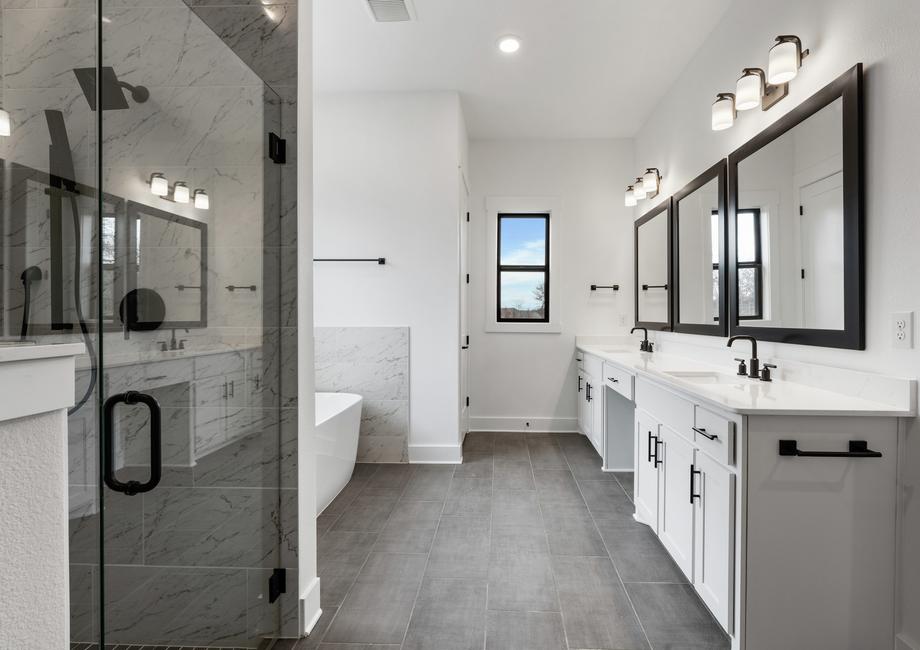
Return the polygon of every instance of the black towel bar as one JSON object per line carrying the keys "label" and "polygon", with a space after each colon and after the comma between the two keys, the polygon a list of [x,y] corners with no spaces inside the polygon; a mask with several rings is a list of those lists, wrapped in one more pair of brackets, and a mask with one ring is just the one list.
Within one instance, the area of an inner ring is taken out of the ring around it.
{"label": "black towel bar", "polygon": [[642,287],[642,291],[646,291],[650,289],[662,289],[666,290],[668,289],[668,285],[667,284],[659,285],[651,285],[643,284]]}
{"label": "black towel bar", "polygon": [[779,456],[809,457],[875,458],[882,457],[882,453],[868,449],[867,441],[861,440],[850,440],[848,443],[848,451],[844,452],[824,451],[803,451],[798,449],[797,440],[779,440]]}
{"label": "black towel bar", "polygon": [[593,284],[589,286],[591,291],[595,291],[599,289],[610,289],[617,292],[620,288],[618,284],[608,285],[599,285]]}

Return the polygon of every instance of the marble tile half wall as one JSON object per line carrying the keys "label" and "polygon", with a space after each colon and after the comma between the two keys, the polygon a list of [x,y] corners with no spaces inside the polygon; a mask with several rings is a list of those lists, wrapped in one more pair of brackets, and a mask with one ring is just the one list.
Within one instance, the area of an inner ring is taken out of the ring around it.
{"label": "marble tile half wall", "polygon": [[316,327],[315,335],[316,391],[321,392],[347,392],[363,395],[363,408],[357,460],[361,462],[395,463],[408,462],[409,404],[409,327]]}

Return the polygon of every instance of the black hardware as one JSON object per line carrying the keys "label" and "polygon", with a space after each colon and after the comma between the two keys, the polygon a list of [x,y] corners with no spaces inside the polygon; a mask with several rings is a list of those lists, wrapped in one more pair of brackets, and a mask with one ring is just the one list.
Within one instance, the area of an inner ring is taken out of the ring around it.
{"label": "black hardware", "polygon": [[777,367],[776,365],[772,364],[763,364],[761,374],[760,381],[768,382],[772,381],[771,370]]}
{"label": "black hardware", "polygon": [[466,212],[466,221],[469,222],[470,220],[470,213],[468,212]]}
{"label": "black hardware", "polygon": [[[648,435],[648,456],[647,460],[650,462],[654,462],[657,467],[657,447],[658,437],[654,435],[649,430]],[[655,441],[654,446],[654,452],[653,449],[653,440]]]}
{"label": "black hardware", "polygon": [[643,331],[644,335],[643,341],[640,344],[640,351],[647,352],[653,352],[653,345],[648,339],[648,332],[647,328],[638,326],[634,327],[630,330],[630,334],[631,334],[638,330]]}
{"label": "black hardware", "polygon": [[779,456],[786,456],[809,457],[832,457],[855,458],[873,458],[882,457],[882,453],[868,449],[867,441],[861,440],[850,440],[848,443],[848,451],[844,452],[822,451],[803,451],[798,449],[796,440],[779,440]]}
{"label": "black hardware", "polygon": [[593,284],[589,286],[591,291],[595,291],[599,289],[610,289],[614,291],[619,291],[619,284],[607,285],[597,285]]}
{"label": "black hardware", "polygon": [[380,265],[386,265],[386,257],[379,257],[377,258],[313,258],[313,262],[374,262]]}
{"label": "black hardware", "polygon": [[712,434],[708,433],[705,428],[692,427],[692,430],[710,440],[717,440],[719,436]]}
{"label": "black hardware", "polygon": [[461,348],[461,350],[465,350],[469,349],[469,345],[462,345]]}
{"label": "black hardware", "polygon": [[248,290],[254,293],[257,289],[256,285],[228,285],[225,287],[228,291],[233,292],[238,289],[243,290]]}
{"label": "black hardware", "polygon": [[592,386],[589,382],[586,385],[586,400],[589,402],[593,401],[592,400]]}
{"label": "black hardware", "polygon": [[734,360],[738,361],[739,363],[737,374],[740,376],[747,376],[747,365],[745,360],[741,358],[735,358]]}
{"label": "black hardware", "polygon": [[578,376],[578,392],[580,392],[583,390],[582,386],[583,378],[582,376]]}
{"label": "black hardware", "polygon": [[695,499],[701,498],[702,495],[698,493],[695,493],[695,486],[694,475],[702,475],[702,472],[696,469],[694,464],[690,464],[690,469],[689,477],[690,483],[690,488],[689,495],[690,503],[693,504]]}
{"label": "black hardware", "polygon": [[654,463],[656,468],[663,464],[663,459],[662,461],[658,452],[658,448],[664,443],[660,438],[661,437],[656,437],[655,450],[655,459]]}
{"label": "black hardware", "polygon": [[643,292],[651,289],[662,289],[667,290],[668,288],[668,284],[657,285],[653,285],[643,284],[641,288],[642,288]]}
{"label": "black hardware", "polygon": [[617,378],[609,377],[608,376],[607,380],[613,383],[619,383],[619,381]]}
{"label": "black hardware", "polygon": [[470,399],[468,395],[465,399],[465,404],[468,408],[470,404]]}
{"label": "black hardware", "polygon": [[470,282],[470,275],[468,272],[466,275],[466,283],[469,284]]}
{"label": "black hardware", "polygon": [[286,140],[279,137],[276,133],[270,132],[269,135],[269,157],[275,164],[286,164]]}
{"label": "black hardware", "polygon": [[801,279],[805,279],[805,270],[803,267],[801,270]]}
{"label": "black hardware", "polygon": [[727,347],[732,347],[733,343],[738,340],[745,340],[750,341],[752,348],[752,357],[749,362],[749,366],[747,376],[754,379],[760,379],[760,369],[759,360],[757,356],[757,342],[754,337],[746,335],[736,335],[729,338],[727,342]]}
{"label": "black hardware", "polygon": [[175,287],[179,292],[189,289],[189,290],[194,289],[200,290],[201,289],[201,285],[188,285],[178,284],[180,285],[175,285]]}
{"label": "black hardware", "polygon": [[273,603],[279,598],[281,594],[286,593],[286,569],[282,568],[275,568],[269,579],[269,603]]}
{"label": "black hardware", "polygon": [[[129,391],[110,396],[104,403],[103,431],[105,448],[104,481],[110,489],[130,496],[153,490],[161,480],[162,470],[161,431],[161,414],[160,407],[156,399],[150,395],[133,391]],[[131,405],[140,403],[148,406],[150,417],[150,479],[144,483],[133,480],[123,483],[116,478],[115,457],[114,412],[115,406],[120,403]]]}

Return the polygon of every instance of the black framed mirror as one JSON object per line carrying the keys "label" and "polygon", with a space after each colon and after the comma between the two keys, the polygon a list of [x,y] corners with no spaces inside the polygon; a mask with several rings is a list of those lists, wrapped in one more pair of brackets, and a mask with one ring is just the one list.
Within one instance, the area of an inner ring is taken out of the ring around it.
{"label": "black framed mirror", "polygon": [[728,259],[731,302],[730,334],[749,334],[761,340],[850,349],[865,349],[862,64],[858,64],[730,155],[728,166],[729,180]]}
{"label": "black framed mirror", "polygon": [[671,282],[671,198],[665,201],[635,221],[634,230],[635,290],[635,319],[637,327],[644,327],[651,330],[663,330],[670,329],[671,319],[671,302],[670,298]]}
{"label": "black framed mirror", "polygon": [[727,212],[726,185],[727,167],[724,159],[694,179],[672,197],[672,301],[673,330],[677,332],[719,336],[725,336],[728,330],[728,301],[726,265],[727,253]]}

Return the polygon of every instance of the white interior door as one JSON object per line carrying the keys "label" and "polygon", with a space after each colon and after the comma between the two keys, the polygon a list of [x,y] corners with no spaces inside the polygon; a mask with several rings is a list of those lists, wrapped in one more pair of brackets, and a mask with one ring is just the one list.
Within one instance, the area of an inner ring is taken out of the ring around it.
{"label": "white interior door", "polygon": [[804,328],[843,330],[844,324],[843,196],[842,171],[831,176],[802,187],[800,197],[800,225],[802,252],[802,268],[801,272]]}
{"label": "white interior door", "polygon": [[460,229],[460,325],[459,329],[460,335],[460,431],[461,439],[469,430],[469,382],[470,350],[469,303],[470,280],[469,271],[469,230],[470,226],[469,203],[469,190],[462,169],[459,173],[460,201]]}

